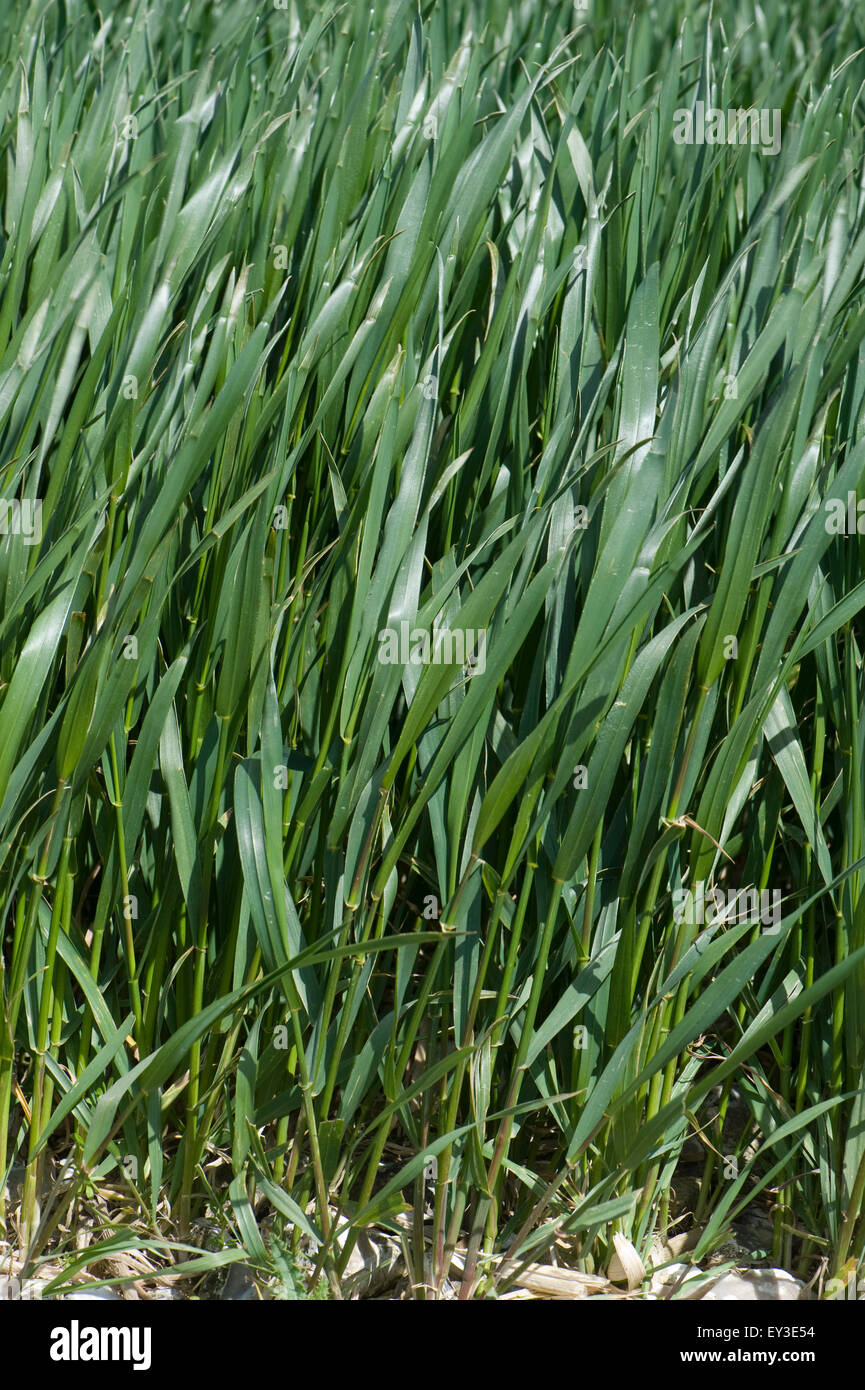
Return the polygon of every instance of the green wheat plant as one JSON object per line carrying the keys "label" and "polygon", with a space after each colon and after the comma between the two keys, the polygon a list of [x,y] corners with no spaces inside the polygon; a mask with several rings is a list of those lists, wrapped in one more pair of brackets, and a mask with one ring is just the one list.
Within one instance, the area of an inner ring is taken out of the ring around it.
{"label": "green wheat plant", "polygon": [[[275,1273],[284,1297],[340,1295],[357,1240],[371,1228],[401,1232],[414,1296],[439,1298],[459,1259],[459,1297],[495,1297],[556,1243],[584,1271],[605,1270],[617,1234],[645,1253],[653,1237],[695,1220],[700,1261],[750,1205],[770,1214],[775,1262],[804,1276],[854,1277],[865,1259],[865,727],[863,537],[855,527],[857,488],[865,501],[865,13],[843,0],[650,4],[384,0],[260,5],[18,0],[0,42],[0,1175],[5,1240],[58,1290],[115,1251],[142,1252],[192,1276],[241,1259]],[[683,110],[777,112],[780,143],[681,141]],[[682,1147],[696,1136],[704,1159],[696,1203],[682,1209]],[[722,1125],[734,1099],[749,1115],[731,1153]],[[780,907],[768,918],[738,910],[750,890]],[[733,907],[708,919],[695,909],[705,887]],[[220,1242],[195,1254],[200,1223],[216,1223]]]}

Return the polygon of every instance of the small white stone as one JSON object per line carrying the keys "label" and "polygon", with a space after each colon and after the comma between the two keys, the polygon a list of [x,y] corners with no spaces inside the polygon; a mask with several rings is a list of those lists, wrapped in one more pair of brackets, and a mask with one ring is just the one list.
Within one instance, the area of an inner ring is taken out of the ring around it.
{"label": "small white stone", "polygon": [[799,1301],[806,1297],[804,1285],[782,1269],[756,1269],[724,1275],[704,1296],[701,1301]]}
{"label": "small white stone", "polygon": [[678,1292],[680,1297],[683,1288],[687,1284],[704,1278],[703,1271],[697,1267],[691,1266],[682,1262],[677,1262],[666,1265],[652,1274],[650,1288],[652,1294],[658,1295],[666,1285],[679,1284]]}

